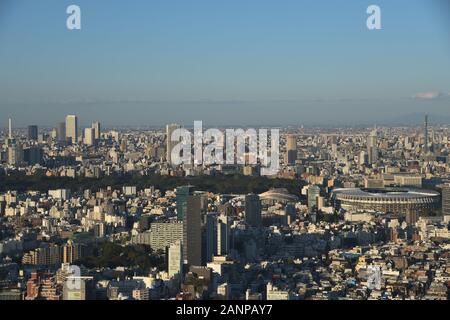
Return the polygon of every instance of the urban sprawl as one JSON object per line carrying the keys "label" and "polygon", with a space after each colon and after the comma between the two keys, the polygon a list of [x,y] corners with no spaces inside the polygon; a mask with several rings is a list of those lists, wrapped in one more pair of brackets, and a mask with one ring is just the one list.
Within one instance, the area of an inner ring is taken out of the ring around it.
{"label": "urban sprawl", "polygon": [[77,116],[69,115],[53,129],[31,125],[26,128],[14,128],[12,119],[0,135],[0,300],[224,300],[448,300],[450,284],[450,127],[433,126],[426,116],[422,125],[415,127],[341,128],[316,128],[290,127],[280,128],[279,168],[273,176],[261,176],[261,164],[248,161],[256,156],[248,148],[236,164],[174,164],[171,156],[176,143],[169,138],[180,125],[143,129],[119,128],[103,129],[98,121],[87,128],[79,126]]}

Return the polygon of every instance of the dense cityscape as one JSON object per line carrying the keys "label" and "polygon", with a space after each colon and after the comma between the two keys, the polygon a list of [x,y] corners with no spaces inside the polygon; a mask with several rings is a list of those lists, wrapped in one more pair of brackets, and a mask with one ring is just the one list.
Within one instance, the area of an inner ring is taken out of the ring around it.
{"label": "dense cityscape", "polygon": [[389,300],[448,300],[450,284],[450,127],[434,125],[426,115],[421,126],[398,127],[344,128],[280,127],[279,167],[276,174],[267,177],[261,174],[261,163],[249,164],[253,155],[247,139],[242,163],[197,164],[193,163],[174,164],[172,157],[176,142],[170,138],[179,125],[175,124],[147,129],[103,128],[98,120],[87,127],[80,127],[77,115],[69,115],[52,129],[31,125],[26,128],[15,128],[12,118],[0,136],[0,300]]}

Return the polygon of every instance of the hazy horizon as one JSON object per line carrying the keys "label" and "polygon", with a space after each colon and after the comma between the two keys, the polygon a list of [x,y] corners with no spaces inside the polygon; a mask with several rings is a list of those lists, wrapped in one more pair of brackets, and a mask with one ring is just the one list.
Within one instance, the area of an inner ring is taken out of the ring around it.
{"label": "hazy horizon", "polygon": [[75,1],[82,11],[82,30],[70,31],[65,27],[66,9],[73,1],[51,0],[40,2],[29,0],[0,0],[0,62],[0,127],[4,127],[11,116],[18,127],[27,125],[54,126],[68,114],[77,114],[82,125],[98,120],[107,126],[124,125],[132,126],[159,125],[174,122],[190,125],[195,120],[202,120],[208,125],[365,125],[414,122],[419,115],[430,114],[430,121],[450,123],[450,2],[443,0],[375,1],[381,7],[382,30],[369,31],[366,26],[368,1],[286,1],[262,0],[210,2],[205,0],[183,1]]}

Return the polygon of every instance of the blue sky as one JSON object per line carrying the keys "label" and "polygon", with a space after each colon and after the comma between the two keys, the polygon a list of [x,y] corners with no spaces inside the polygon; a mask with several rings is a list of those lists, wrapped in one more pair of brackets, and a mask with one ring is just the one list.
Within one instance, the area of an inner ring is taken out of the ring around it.
{"label": "blue sky", "polygon": [[[175,121],[190,123],[196,118],[213,124],[294,124],[346,122],[382,121],[388,112],[394,117],[425,112],[450,117],[450,17],[448,0],[398,0],[394,1],[336,0],[280,0],[135,0],[131,1],[85,0],[0,0],[0,120],[3,124],[10,115],[20,126],[35,122],[41,125],[53,125],[68,113],[78,113],[83,124],[97,119],[107,124],[152,125]],[[369,31],[366,27],[366,8],[371,4],[380,5],[382,12],[382,31]],[[80,5],[82,14],[82,31],[66,30],[66,7],[71,4]]]}

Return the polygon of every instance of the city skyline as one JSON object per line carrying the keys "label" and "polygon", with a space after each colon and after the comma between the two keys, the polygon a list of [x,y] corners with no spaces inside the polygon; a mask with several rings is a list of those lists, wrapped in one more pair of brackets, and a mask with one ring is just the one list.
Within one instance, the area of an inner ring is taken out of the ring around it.
{"label": "city skyline", "polygon": [[[298,305],[276,304],[278,300],[302,301],[302,306],[317,308],[311,301],[337,301],[334,313],[352,300],[401,301],[446,301],[450,299],[450,50],[450,1],[446,0],[282,0],[191,0],[115,0],[0,0],[0,271],[0,301],[56,301],[71,300],[148,301],[150,308],[179,316],[276,316]],[[34,316],[41,314],[35,307],[29,308]],[[189,303],[193,300],[204,300],[201,305]]]}

